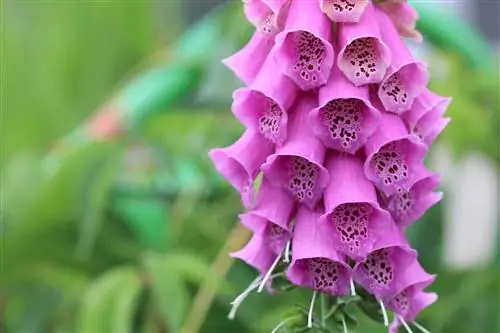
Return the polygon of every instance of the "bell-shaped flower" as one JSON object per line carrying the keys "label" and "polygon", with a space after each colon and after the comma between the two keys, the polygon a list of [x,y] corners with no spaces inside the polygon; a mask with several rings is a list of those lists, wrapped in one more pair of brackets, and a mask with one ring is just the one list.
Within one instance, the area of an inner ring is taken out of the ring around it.
{"label": "bell-shaped flower", "polygon": [[373,107],[369,100],[368,88],[364,87],[356,87],[335,67],[327,84],[320,89],[319,94],[319,107],[314,109],[310,114],[308,121],[313,131],[326,147],[343,152],[354,153],[364,145],[369,137],[373,134],[377,127],[380,113]]}
{"label": "bell-shaped flower", "polygon": [[409,4],[407,0],[387,0],[378,2],[378,6],[385,12],[392,21],[397,30],[401,36],[411,38],[419,43],[423,40],[422,36],[416,29],[416,24],[419,18],[418,12]]}
{"label": "bell-shaped flower", "polygon": [[251,205],[253,196],[253,184],[259,172],[261,166],[265,161],[268,156],[274,152],[274,145],[258,133],[252,130],[246,130],[239,140],[229,147],[212,149],[209,153],[210,158],[214,164],[217,171],[236,189],[240,192],[243,203],[247,208]]}
{"label": "bell-shaped flower", "polygon": [[292,198],[281,189],[270,186],[267,179],[265,177],[259,189],[256,203],[252,210],[240,215],[241,223],[256,234],[260,235],[263,239],[264,243],[277,255],[282,254],[285,249],[286,244],[290,241],[292,233],[291,232],[290,223],[294,209],[294,202]]}
{"label": "bell-shaped flower", "polygon": [[358,262],[353,269],[353,277],[355,281],[376,297],[381,300],[395,295],[404,288],[406,279],[405,273],[408,267],[412,265],[416,261],[417,255],[416,251],[410,249],[403,235],[393,223],[377,241],[374,247],[374,251],[363,261]]}
{"label": "bell-shaped flower", "polygon": [[[339,51],[337,61],[338,66],[344,74],[354,85],[359,86],[369,84],[373,84],[381,82],[384,77],[392,59],[391,51],[382,39],[378,26],[373,5],[370,3],[366,8],[365,13],[358,24],[339,24],[338,29]],[[399,56],[396,53],[394,57]]]}
{"label": "bell-shaped flower", "polygon": [[367,178],[374,182],[378,188],[388,196],[398,192],[402,192],[409,189],[414,182],[415,173],[422,164],[427,151],[426,145],[416,136],[408,133],[406,127],[401,118],[393,114],[383,113],[380,119],[380,125],[377,131],[367,141],[365,148],[367,158],[364,167]]}
{"label": "bell-shaped flower", "polygon": [[435,281],[435,275],[431,275],[424,270],[416,260],[405,272],[405,283],[404,288],[395,295],[387,298],[384,301],[388,308],[393,311],[395,315],[389,331],[390,333],[394,332],[397,333],[400,325],[408,326],[408,322],[412,322],[415,326],[420,326],[415,320],[420,312],[435,302],[438,298],[437,294],[423,291]]}
{"label": "bell-shaped flower", "polygon": [[402,115],[411,132],[420,137],[426,145],[430,146],[438,135],[442,132],[451,119],[443,117],[444,114],[451,102],[451,98],[443,97],[436,94],[427,89],[425,89],[415,100],[410,110],[409,110]]}
{"label": "bell-shaped flower", "polygon": [[410,189],[401,193],[396,193],[388,198],[387,205],[387,209],[391,214],[394,220],[400,227],[405,228],[409,226],[423,216],[425,212],[441,200],[443,196],[443,192],[435,192],[440,183],[440,179],[439,175],[431,173],[422,165],[416,172],[414,183],[410,188]]}
{"label": "bell-shaped flower", "polygon": [[272,266],[277,256],[271,248],[267,244],[262,236],[258,234],[253,234],[253,235],[249,242],[240,250],[236,252],[231,253],[232,257],[243,261],[250,266],[254,268],[259,272],[260,276],[264,276],[269,270]]}
{"label": "bell-shaped flower", "polygon": [[274,45],[274,38],[267,37],[258,32],[256,32],[245,46],[240,50],[222,61],[222,63],[232,71],[236,76],[239,79],[246,85],[250,85],[255,80],[270,52]]}
{"label": "bell-shaped flower", "polygon": [[382,36],[383,40],[392,52],[392,61],[385,78],[381,83],[378,90],[378,95],[385,109],[389,112],[400,114],[409,109],[412,105],[414,98],[420,94],[428,83],[428,72],[425,64],[414,59],[408,48],[402,40],[390,19],[384,12],[377,10],[376,16]]}
{"label": "bell-shaped flower", "polygon": [[350,283],[350,274],[351,270],[342,256],[335,250],[330,237],[323,229],[323,225],[317,222],[322,212],[308,210],[305,206],[302,206],[297,213],[292,244],[292,262],[286,273],[289,280],[296,285],[337,296],[344,296],[349,293]]}
{"label": "bell-shaped flower", "polygon": [[277,145],[281,145],[287,137],[288,111],[296,97],[297,89],[293,82],[286,76],[279,72],[275,72],[275,64],[273,59],[269,57],[264,64],[259,74],[249,88],[242,88],[235,91],[233,95],[233,101],[232,110],[235,115],[244,125],[259,132],[265,137]]}
{"label": "bell-shaped flower", "polygon": [[324,159],[326,150],[320,141],[316,138],[307,124],[307,119],[308,113],[316,106],[313,96],[302,94],[290,117],[290,122],[288,138],[284,145],[278,148],[275,153],[269,157],[261,168],[264,174],[274,186],[284,189],[289,192],[292,197],[299,202],[313,208],[322,197],[323,191],[328,182],[328,173],[322,164]]}
{"label": "bell-shaped flower", "polygon": [[392,223],[390,214],[379,206],[375,187],[366,177],[363,170],[363,163],[358,157],[342,154],[337,154],[329,157],[326,166],[330,176],[330,180],[324,194],[325,213],[320,221],[325,224],[330,236],[332,246],[338,251],[342,252],[357,260],[364,260],[374,249],[376,242]]}
{"label": "bell-shaped flower", "polygon": [[275,39],[275,45],[272,51],[272,55],[276,61],[276,65],[284,74],[288,76],[304,91],[316,88],[326,83],[329,77],[334,60],[334,50],[331,43],[332,39],[332,31],[331,22],[326,15],[322,13],[315,0],[301,0],[299,1],[291,1],[284,30],[277,35]]}
{"label": "bell-shaped flower", "polygon": [[283,29],[284,24],[286,17],[286,10],[285,6],[286,0],[244,0],[244,11],[247,18],[256,28],[258,32],[269,36],[273,36]]}
{"label": "bell-shaped flower", "polygon": [[359,21],[363,15],[366,8],[370,1],[368,0],[319,0],[322,11],[334,22],[346,22],[355,23]]}

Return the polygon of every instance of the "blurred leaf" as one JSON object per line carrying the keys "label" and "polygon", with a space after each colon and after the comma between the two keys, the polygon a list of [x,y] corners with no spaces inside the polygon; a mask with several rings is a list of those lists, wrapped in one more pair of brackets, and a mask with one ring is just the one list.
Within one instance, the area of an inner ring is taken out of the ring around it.
{"label": "blurred leaf", "polygon": [[77,320],[76,332],[87,333],[91,332],[96,333],[101,333],[118,332],[123,333],[132,332],[132,319],[134,314],[141,288],[140,280],[136,270],[131,267],[124,267],[111,270],[93,282],[87,289],[83,297],[82,303]]}
{"label": "blurred leaf", "polygon": [[146,254],[143,259],[143,263],[150,280],[153,299],[155,307],[162,319],[165,326],[170,333],[175,333],[180,332],[185,314],[187,310],[189,302],[189,294],[182,280],[181,274],[173,268],[169,262],[164,260],[163,256],[152,254]]}
{"label": "blurred leaf", "polygon": [[116,180],[122,161],[120,157],[122,156],[120,149],[113,149],[94,161],[94,165],[90,167],[86,170],[87,177],[87,183],[83,192],[83,216],[81,224],[81,230],[76,248],[76,254],[79,259],[89,259],[95,242],[104,219],[106,210],[109,200],[110,189]]}

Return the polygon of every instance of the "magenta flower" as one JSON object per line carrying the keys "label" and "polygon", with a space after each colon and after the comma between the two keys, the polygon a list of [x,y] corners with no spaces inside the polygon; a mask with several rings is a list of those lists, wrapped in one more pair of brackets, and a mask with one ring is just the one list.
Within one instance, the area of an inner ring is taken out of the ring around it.
{"label": "magenta flower", "polygon": [[264,243],[277,255],[282,254],[285,249],[286,244],[291,240],[291,232],[290,223],[294,209],[294,202],[287,193],[280,189],[270,186],[266,178],[264,179],[260,187],[256,204],[251,211],[240,215],[241,223],[256,234],[260,235],[263,239]]}
{"label": "magenta flower", "polygon": [[345,24],[339,25],[338,37],[339,41],[340,49],[337,62],[339,68],[354,85],[358,86],[377,83],[381,82],[385,75],[386,71],[391,63],[391,51],[382,40],[376,19],[374,13],[373,5],[369,4],[366,8],[365,13],[358,24]]}
{"label": "magenta flower", "polygon": [[409,189],[415,176],[415,171],[422,165],[427,149],[417,136],[409,134],[403,122],[398,116],[390,114],[384,113],[381,117],[379,129],[367,142],[365,148],[367,157],[364,168],[367,177],[376,184],[379,189],[387,195],[389,195]]}
{"label": "magenta flower", "polygon": [[278,72],[269,77],[268,73],[272,71],[275,66],[273,59],[268,58],[254,82],[247,88],[242,88],[234,92],[232,109],[234,114],[244,125],[259,132],[265,137],[277,145],[281,145],[286,138],[287,134],[288,115],[287,111],[291,106],[295,99],[297,90],[293,82],[287,77]]}
{"label": "magenta flower", "polygon": [[382,11],[376,11],[376,16],[383,39],[383,40],[390,49],[393,56],[392,62],[386,76],[380,85],[378,91],[378,95],[386,111],[400,114],[409,109],[412,105],[414,98],[420,94],[428,83],[428,74],[426,66],[421,62],[415,60],[397,32],[390,19]]}
{"label": "magenta flower", "polygon": [[274,149],[274,145],[259,134],[260,133],[248,129],[240,138],[239,140],[229,147],[213,149],[208,153],[217,170],[232,186],[240,192],[245,207],[250,207],[253,196],[253,183],[259,172],[259,169],[269,155],[273,153]]}
{"label": "magenta flower", "polygon": [[331,238],[332,245],[336,250],[344,253],[357,260],[363,260],[374,248],[376,242],[387,230],[392,221],[388,212],[379,207],[375,187],[364,175],[362,160],[357,157],[345,155],[332,155],[326,164],[330,177],[330,181],[324,193],[325,213],[321,218],[321,222],[327,225],[326,229]]}
{"label": "magenta flower", "polygon": [[403,118],[409,127],[411,132],[420,137],[426,145],[430,146],[438,135],[442,132],[449,122],[451,118],[444,118],[443,115],[451,102],[451,98],[442,97],[426,89],[414,102],[411,109],[403,114]]}
{"label": "magenta flower", "polygon": [[350,268],[340,254],[336,251],[328,234],[323,228],[322,224],[318,222],[321,213],[317,211],[312,211],[307,208],[301,207],[297,214],[294,230],[292,254],[292,262],[287,271],[287,278],[293,283],[303,287],[338,296],[343,296],[349,294],[350,276]]}
{"label": "magenta flower", "polygon": [[224,65],[228,67],[239,79],[247,85],[251,84],[255,79],[260,71],[269,53],[274,45],[274,39],[265,36],[260,33],[256,32],[244,48],[222,61]]}
{"label": "magenta flower", "polygon": [[310,113],[308,121],[313,131],[326,147],[344,152],[354,153],[365,144],[369,136],[371,136],[377,128],[380,114],[371,104],[369,100],[368,88],[355,87],[342,75],[338,69],[334,68],[327,84],[320,89],[319,94],[320,107],[316,108]]}
{"label": "magenta flower", "polygon": [[410,189],[401,193],[396,193],[388,198],[387,208],[396,223],[400,226],[406,228],[419,219],[420,219],[427,210],[439,202],[443,196],[443,192],[434,192],[439,185],[440,181],[439,175],[430,173],[425,167],[422,167],[416,171],[415,182]]}
{"label": "magenta flower", "polygon": [[[437,191],[441,178],[424,167],[424,160],[430,146],[450,120],[443,115],[451,100],[437,95],[427,89],[428,75],[426,66],[412,56],[401,36],[421,38],[414,25],[418,15],[406,0],[391,0],[372,2],[365,0],[245,0],[246,17],[256,26],[256,32],[245,48],[223,61],[246,85],[233,93],[232,113],[248,129],[232,146],[211,150],[210,156],[216,168],[241,195],[246,211],[240,214],[240,222],[254,234],[244,249],[232,254],[258,270],[258,277],[233,301],[229,317],[233,319],[239,306],[251,292],[267,289],[272,294],[271,280],[285,278],[295,285],[313,290],[306,326],[324,328],[324,318],[314,319],[316,296],[322,293],[341,298],[349,294],[356,295],[356,288],[361,288],[376,297],[384,316],[384,325],[390,326],[386,307],[394,313],[394,321],[389,329],[393,333],[402,325],[411,333],[410,324],[422,328],[415,320],[418,313],[437,299],[436,295],[424,291],[435,279],[418,264],[416,251],[412,249],[405,236],[405,230],[443,197]],[[253,190],[259,172],[262,178],[255,204]],[[366,298],[350,298],[349,302],[367,302]],[[273,332],[277,332],[286,322],[281,322]],[[340,51],[335,59],[334,46]],[[339,316],[347,333],[346,322]],[[344,304],[340,298],[336,304]]]}
{"label": "magenta flower", "polygon": [[322,164],[325,156],[326,149],[317,138],[313,135],[306,122],[309,111],[315,107],[313,99],[309,96],[304,95],[293,111],[291,116],[288,140],[284,145],[278,148],[274,154],[270,156],[261,168],[264,174],[274,186],[284,189],[289,192],[291,196],[299,202],[313,208],[322,197],[323,190],[326,186],[328,182],[328,173]]}
{"label": "magenta flower", "polygon": [[259,32],[265,35],[273,36],[283,29],[283,27],[286,17],[286,10],[285,6],[286,0],[244,0],[244,10],[247,18],[256,28]]}
{"label": "magenta flower", "polygon": [[248,243],[240,251],[234,252],[230,255],[234,258],[240,259],[250,266],[254,268],[259,272],[260,276],[264,276],[272,266],[277,256],[274,252],[268,245],[265,240],[262,236],[258,234],[254,234]]}
{"label": "magenta flower", "polygon": [[413,322],[415,326],[420,326],[415,320],[418,314],[436,301],[438,297],[435,293],[429,293],[424,291],[427,287],[433,283],[435,279],[435,275],[428,274],[423,269],[416,260],[413,265],[406,270],[405,284],[402,290],[395,295],[386,299],[385,302],[390,310],[394,312],[395,316],[390,328],[389,333],[397,333],[400,325],[408,326],[407,322]]}
{"label": "magenta flower", "polygon": [[358,22],[361,18],[364,12],[366,7],[369,3],[369,0],[319,0],[322,11],[334,22],[349,22],[354,23]]}
{"label": "magenta flower", "polygon": [[[311,1],[291,1],[284,31],[278,34],[275,39],[275,45],[272,51],[276,64],[283,74],[288,76],[304,91],[316,88],[326,83],[329,77],[333,63],[334,55],[333,47],[331,43],[332,37],[331,21],[321,12],[319,7]],[[269,73],[269,75],[274,75],[274,73]]]}
{"label": "magenta flower", "polygon": [[365,260],[357,263],[353,270],[353,276],[354,280],[377,298],[382,299],[396,295],[401,289],[405,282],[405,275],[406,269],[416,261],[417,255],[416,251],[409,248],[405,239],[395,225],[391,225],[374,246],[374,251],[369,254]]}
{"label": "magenta flower", "polygon": [[416,23],[419,19],[419,15],[417,11],[409,4],[407,0],[388,0],[377,3],[380,7],[391,20],[395,27],[398,31],[400,35],[405,37],[409,37],[413,39],[418,42],[421,42],[423,40],[422,36],[416,29]]}

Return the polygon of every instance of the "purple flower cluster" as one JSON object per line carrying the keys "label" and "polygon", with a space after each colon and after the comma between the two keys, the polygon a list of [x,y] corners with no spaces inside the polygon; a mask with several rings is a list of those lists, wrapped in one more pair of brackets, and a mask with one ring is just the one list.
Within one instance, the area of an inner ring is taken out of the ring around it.
{"label": "purple flower cluster", "polygon": [[[437,299],[436,294],[423,291],[436,278],[423,270],[404,235],[406,229],[442,198],[442,193],[435,192],[441,180],[423,165],[429,146],[449,122],[443,115],[451,99],[438,96],[427,89],[428,75],[426,65],[413,57],[400,36],[422,39],[414,27],[418,15],[405,0],[389,0],[379,3],[366,0],[245,0],[245,14],[257,30],[245,48],[223,61],[247,86],[234,92],[232,112],[248,128],[238,141],[229,147],[213,149],[209,154],[217,169],[240,193],[247,211],[240,216],[242,224],[253,232],[253,237],[243,249],[233,255],[257,269],[260,275],[233,303],[232,317],[243,299],[253,290],[270,286],[276,266],[282,262],[287,263],[286,276],[293,284],[335,296],[344,296],[355,292],[356,284],[376,296],[385,312],[385,305],[396,314],[390,331],[396,332],[398,326],[413,322],[419,312]],[[259,173],[263,176],[256,199],[253,191],[254,183]]]}

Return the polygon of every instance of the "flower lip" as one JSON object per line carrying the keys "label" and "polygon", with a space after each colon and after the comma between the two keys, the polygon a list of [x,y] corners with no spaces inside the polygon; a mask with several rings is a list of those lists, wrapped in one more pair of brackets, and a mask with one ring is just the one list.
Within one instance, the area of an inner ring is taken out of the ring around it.
{"label": "flower lip", "polygon": [[231,253],[231,257],[242,260],[243,261],[250,266],[256,269],[261,275],[265,275],[272,265],[276,257],[275,253],[265,244],[263,239],[259,234],[254,234],[250,240],[241,250]]}
{"label": "flower lip", "polygon": [[424,89],[424,90],[415,100],[412,106],[409,110],[402,114],[402,117],[411,130],[415,128],[420,120],[427,114],[431,112],[435,112],[438,116],[443,116],[450,103],[452,99],[449,97],[443,97],[436,94],[428,89]]}
{"label": "flower lip", "polygon": [[403,122],[398,116],[386,113],[381,115],[381,120],[379,128],[375,134],[370,137],[365,146],[365,150],[367,158],[364,167],[367,178],[374,182],[378,188],[387,195],[391,195],[398,192],[402,192],[409,189],[414,182],[415,170],[421,166],[427,151],[427,146],[415,135],[409,134]]}
{"label": "flower lip", "polygon": [[384,299],[395,295],[401,290],[405,283],[405,274],[406,268],[412,265],[417,259],[417,252],[409,247],[408,243],[403,234],[393,223],[382,235],[375,244],[373,252],[363,261],[357,263],[353,270],[354,280],[377,297]]}
{"label": "flower lip", "polygon": [[414,182],[409,190],[402,193],[398,193],[393,195],[388,198],[387,209],[391,214],[394,220],[400,227],[405,228],[409,226],[420,218],[430,208],[441,200],[443,195],[442,192],[434,192],[439,185],[440,181],[440,176],[437,174],[433,174],[422,165],[419,170],[417,170],[414,178]]}
{"label": "flower lip", "polygon": [[318,203],[322,196],[323,190],[327,185],[329,176],[327,171],[323,165],[326,149],[321,143],[313,134],[308,126],[304,126],[307,120],[308,114],[315,106],[315,101],[312,95],[303,95],[291,113],[288,138],[284,145],[279,147],[273,155],[271,155],[261,167],[265,177],[271,182],[273,186],[285,189],[298,201],[303,203],[312,208]]}
{"label": "flower lip", "polygon": [[418,96],[425,88],[429,81],[429,77],[426,65],[422,62],[415,59],[399,35],[389,17],[382,10],[375,10],[376,18],[379,25],[383,40],[389,48],[393,55],[391,65],[388,70],[385,78],[380,85],[378,91],[378,95],[385,109],[389,112],[400,114],[411,108],[414,98]]}
{"label": "flower lip", "polygon": [[317,222],[322,212],[314,209],[314,211],[302,206],[297,213],[296,222],[294,230],[292,253],[292,262],[287,271],[287,277],[292,283],[316,290],[321,291],[340,296],[348,294],[351,270],[344,257],[334,249],[329,240],[328,233],[324,231],[324,226]]}
{"label": "flower lip", "polygon": [[397,70],[390,73],[382,82],[379,87],[378,94],[381,101],[385,109],[389,112],[400,114],[411,108],[414,100],[421,92],[428,82],[429,78],[426,65],[421,62],[416,61],[403,65]]}
{"label": "flower lip", "polygon": [[381,82],[392,60],[392,56],[390,48],[385,44],[381,37],[377,22],[375,19],[375,13],[373,5],[369,4],[366,8],[365,13],[359,23],[355,24],[344,24],[339,26],[339,35],[340,49],[337,60],[337,65],[348,79],[355,85],[358,86],[369,84],[373,84]]}
{"label": "flower lip", "polygon": [[365,9],[369,3],[369,0],[352,0],[348,1],[338,0],[320,0],[320,6],[323,12],[334,22],[342,22],[357,23],[364,15]]}
{"label": "flower lip", "polygon": [[334,53],[333,47],[330,41],[332,39],[331,24],[327,17],[321,12],[317,6],[312,6],[308,1],[292,1],[290,5],[288,16],[284,31],[280,32],[275,38],[275,45],[271,53],[282,73],[290,77],[301,90],[307,91],[318,87],[326,83],[329,77],[331,69],[333,65]]}
{"label": "flower lip", "polygon": [[222,60],[222,63],[232,71],[236,76],[240,80],[247,85],[250,85],[255,79],[274,45],[274,39],[264,36],[256,31],[246,46],[234,54]]}
{"label": "flower lip", "polygon": [[216,169],[232,186],[240,192],[244,206],[248,208],[251,204],[253,196],[253,188],[252,184],[257,176],[260,167],[266,159],[274,150],[273,145],[253,130],[246,130],[239,140],[229,147],[213,149],[208,153]]}
{"label": "flower lip", "polygon": [[277,145],[282,145],[287,136],[288,116],[288,110],[292,105],[296,97],[297,90],[294,84],[289,78],[274,70],[275,65],[273,58],[268,58],[260,70],[259,74],[249,88],[243,88],[236,90],[233,94],[233,99],[232,110],[235,116],[246,126],[259,132],[265,137]]}
{"label": "flower lip", "polygon": [[348,255],[357,260],[364,260],[369,253],[373,251],[375,243],[392,223],[390,215],[385,210],[381,209],[377,201],[377,195],[374,185],[364,176],[363,163],[358,157],[340,154],[329,156],[326,166],[330,176],[330,181],[325,191],[324,197],[325,211],[318,222],[324,224],[332,238],[335,249]]}
{"label": "flower lip", "polygon": [[319,90],[319,100],[320,106],[311,111],[308,118],[308,122],[310,127],[314,133],[322,142],[326,147],[343,152],[353,154],[363,146],[367,140],[375,131],[379,122],[380,113],[371,104],[369,98],[368,88],[362,87],[356,87],[343,76],[338,69],[333,69],[331,76],[327,84]]}

